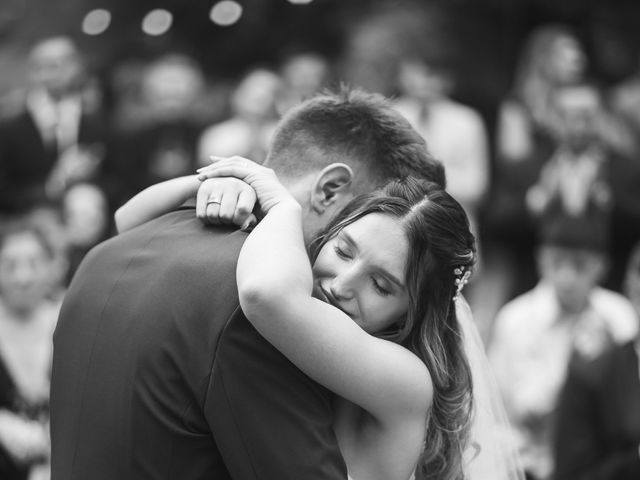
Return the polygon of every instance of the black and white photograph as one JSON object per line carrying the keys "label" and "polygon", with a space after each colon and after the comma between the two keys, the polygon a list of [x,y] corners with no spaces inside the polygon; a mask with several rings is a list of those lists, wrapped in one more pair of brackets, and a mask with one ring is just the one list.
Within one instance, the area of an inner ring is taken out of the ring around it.
{"label": "black and white photograph", "polygon": [[640,1],[627,0],[0,0],[0,480],[640,480]]}

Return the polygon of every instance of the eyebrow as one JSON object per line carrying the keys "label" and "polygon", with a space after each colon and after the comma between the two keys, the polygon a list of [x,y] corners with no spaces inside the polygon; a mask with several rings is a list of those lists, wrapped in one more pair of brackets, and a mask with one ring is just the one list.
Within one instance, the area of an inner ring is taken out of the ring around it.
{"label": "eyebrow", "polygon": [[[388,278],[392,283],[396,284],[399,288],[404,289],[406,288],[403,282],[394,275],[387,270],[381,267],[376,267],[376,270],[384,276]],[[343,238],[349,245],[352,248],[356,251],[358,251],[358,245],[348,232],[341,230],[340,234]]]}

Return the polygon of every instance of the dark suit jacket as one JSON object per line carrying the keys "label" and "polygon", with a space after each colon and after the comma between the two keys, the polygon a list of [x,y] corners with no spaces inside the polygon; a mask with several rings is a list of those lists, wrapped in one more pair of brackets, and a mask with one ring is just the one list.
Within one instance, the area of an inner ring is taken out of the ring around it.
{"label": "dark suit jacket", "polygon": [[[23,111],[0,122],[0,213],[18,213],[27,211],[34,206],[46,201],[45,184],[58,156],[57,148],[54,143],[44,141],[29,111],[25,107]],[[79,127],[78,142],[83,145],[98,146],[104,150],[107,133],[104,120],[99,112],[82,114]]]}
{"label": "dark suit jacket", "polygon": [[310,380],[261,337],[241,313],[238,303],[235,273],[237,257],[246,235],[230,229],[204,227],[195,217],[193,208],[183,208],[107,241],[92,250],[81,265],[68,290],[55,334],[51,400],[52,480],[203,479],[346,479],[346,471],[332,428],[331,393]]}
{"label": "dark suit jacket", "polygon": [[572,363],[559,406],[556,451],[556,480],[574,479],[587,480],[640,480],[640,455],[638,451],[640,443],[640,383],[637,354],[630,343],[614,349],[595,361],[587,363],[577,361]]}

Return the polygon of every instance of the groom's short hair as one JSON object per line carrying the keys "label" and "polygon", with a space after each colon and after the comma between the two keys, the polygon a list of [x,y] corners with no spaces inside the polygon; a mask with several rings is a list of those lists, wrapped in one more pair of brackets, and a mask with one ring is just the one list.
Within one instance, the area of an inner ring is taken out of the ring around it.
{"label": "groom's short hair", "polygon": [[325,91],[293,108],[282,118],[274,135],[266,164],[273,169],[284,179],[301,177],[312,171],[317,171],[334,162],[344,162],[346,158],[366,179],[367,183],[379,186],[390,180],[410,176],[424,178],[445,186],[444,166],[430,154],[425,141],[401,114],[395,110],[389,101],[379,94],[367,93],[362,90],[342,86],[337,92]]}

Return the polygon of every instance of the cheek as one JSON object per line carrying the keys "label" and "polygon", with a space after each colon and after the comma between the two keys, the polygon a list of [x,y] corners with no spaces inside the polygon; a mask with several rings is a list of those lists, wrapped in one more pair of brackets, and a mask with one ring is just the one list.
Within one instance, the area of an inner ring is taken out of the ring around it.
{"label": "cheek", "polygon": [[391,298],[381,297],[378,295],[370,294],[368,295],[362,295],[359,302],[361,314],[365,323],[368,327],[368,331],[382,331],[404,317],[407,311],[407,302],[396,298]]}
{"label": "cheek", "polygon": [[329,257],[326,246],[323,248],[318,255],[312,267],[313,276],[315,280],[321,278],[328,276],[330,271],[332,270],[330,257]]}
{"label": "cheek", "polygon": [[335,243],[331,241],[324,245],[318,254],[312,268],[314,279],[325,278],[333,278],[341,271],[341,267],[344,265],[344,261],[338,257],[335,251]]}

